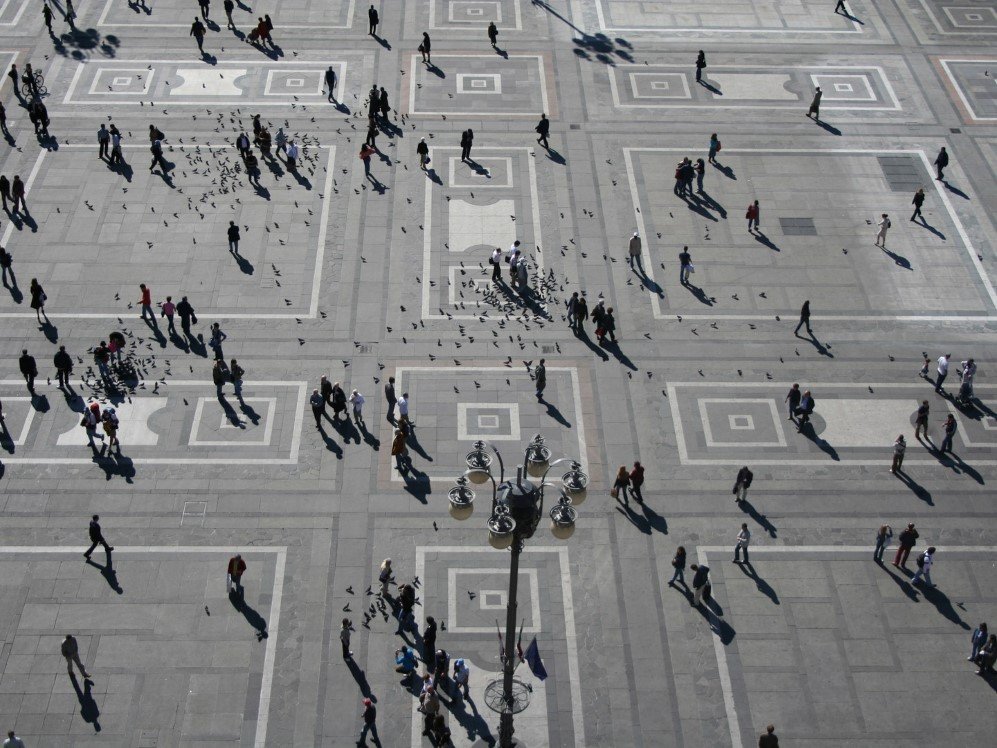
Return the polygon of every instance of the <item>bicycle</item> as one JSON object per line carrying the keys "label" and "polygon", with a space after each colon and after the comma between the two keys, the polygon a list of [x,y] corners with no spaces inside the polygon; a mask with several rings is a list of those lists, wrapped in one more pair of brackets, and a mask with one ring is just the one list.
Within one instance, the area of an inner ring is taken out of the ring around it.
{"label": "bicycle", "polygon": [[43,74],[38,71],[33,71],[33,77],[32,82],[25,80],[25,75],[22,75],[22,80],[21,91],[24,96],[36,96],[40,97],[46,95],[48,92],[44,84],[45,80]]}

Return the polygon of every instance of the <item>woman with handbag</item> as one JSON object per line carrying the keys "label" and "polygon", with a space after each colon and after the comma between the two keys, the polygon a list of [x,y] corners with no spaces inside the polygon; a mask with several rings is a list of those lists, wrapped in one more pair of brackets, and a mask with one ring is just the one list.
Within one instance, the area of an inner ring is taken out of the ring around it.
{"label": "woman with handbag", "polygon": [[686,552],[683,546],[679,546],[671,562],[674,571],[668,585],[673,586],[677,579],[683,586],[688,587],[684,579],[684,571],[686,564]]}

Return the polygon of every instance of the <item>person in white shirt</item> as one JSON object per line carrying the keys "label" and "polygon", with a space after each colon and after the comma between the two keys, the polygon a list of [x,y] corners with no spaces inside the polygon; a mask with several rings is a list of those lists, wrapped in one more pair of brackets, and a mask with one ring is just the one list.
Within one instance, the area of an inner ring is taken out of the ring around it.
{"label": "person in white shirt", "polygon": [[358,426],[364,425],[364,422],[362,414],[362,408],[365,401],[364,396],[355,389],[353,389],[348,399],[348,402],[352,403],[354,420]]}
{"label": "person in white shirt", "polygon": [[943,383],[948,374],[949,362],[952,354],[944,354],[939,357],[937,364],[937,376],[934,388],[936,392],[940,392]]}
{"label": "person in white shirt", "polygon": [[933,556],[936,550],[936,547],[929,547],[922,555],[917,558],[917,569],[911,581],[911,585],[915,585],[923,578],[928,588],[933,588],[935,585],[931,582],[930,572],[933,562]]}
{"label": "person in white shirt", "polygon": [[741,529],[736,538],[733,563],[740,563],[740,555],[743,550],[745,564],[749,564],[748,549],[751,534],[746,523],[742,523]]}
{"label": "person in white shirt", "polygon": [[521,241],[515,240],[513,244],[509,248],[506,252],[506,261],[510,262],[514,254],[520,252]]}
{"label": "person in white shirt", "polygon": [[501,281],[502,250],[498,247],[496,247],[491,254],[489,261],[492,267],[492,280],[497,283]]}
{"label": "person in white shirt", "polygon": [[891,223],[887,213],[882,214],[881,219],[878,223],[879,230],[876,236],[876,245],[885,248],[885,242],[888,229],[891,227]]}
{"label": "person in white shirt", "polygon": [[397,405],[399,410],[399,420],[404,422],[410,428],[414,427],[414,425],[409,418],[409,397],[406,391],[397,401]]}
{"label": "person in white shirt", "polygon": [[971,385],[977,369],[974,359],[971,358],[961,362],[962,372],[962,379],[963,383],[968,383]]}

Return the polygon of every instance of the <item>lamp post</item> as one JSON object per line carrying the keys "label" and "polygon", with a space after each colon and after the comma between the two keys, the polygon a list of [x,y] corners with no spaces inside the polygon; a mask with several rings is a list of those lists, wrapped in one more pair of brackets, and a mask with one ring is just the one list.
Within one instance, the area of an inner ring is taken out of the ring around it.
{"label": "lamp post", "polygon": [[[551,453],[542,436],[537,433],[524,449],[523,464],[517,466],[515,478],[507,481],[502,456],[491,444],[477,440],[466,457],[467,470],[460,476],[448,495],[451,516],[460,520],[468,519],[473,512],[475,493],[468,483],[480,485],[490,481],[492,489],[491,513],[487,521],[489,542],[495,549],[510,549],[510,571],[506,623],[505,644],[502,657],[503,677],[490,683],[486,688],[485,699],[489,707],[500,714],[499,745],[503,748],[513,747],[514,715],[524,710],[529,704],[529,691],[524,683],[515,679],[516,657],[512,644],[516,631],[519,558],[527,540],[533,536],[543,516],[545,489],[550,487],[559,489],[559,498],[549,512],[552,535],[565,541],[573,534],[577,513],[575,507],[585,500],[589,480],[577,460],[566,458],[550,461]],[[558,483],[547,482],[547,476],[556,465],[566,463],[571,466]],[[497,481],[493,470],[493,454],[499,466]],[[538,478],[537,482],[530,481],[529,477]]]}

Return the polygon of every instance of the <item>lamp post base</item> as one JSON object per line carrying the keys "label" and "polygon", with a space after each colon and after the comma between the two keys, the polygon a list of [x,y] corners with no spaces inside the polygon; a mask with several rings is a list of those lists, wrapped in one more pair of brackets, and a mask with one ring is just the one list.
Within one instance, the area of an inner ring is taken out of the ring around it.
{"label": "lamp post base", "polygon": [[489,683],[485,690],[485,703],[491,709],[500,714],[499,738],[499,748],[510,748],[514,745],[513,738],[514,731],[513,716],[523,711],[530,705],[530,689],[525,683],[517,679],[513,679],[511,693],[507,696],[504,692],[504,679],[496,679]]}

